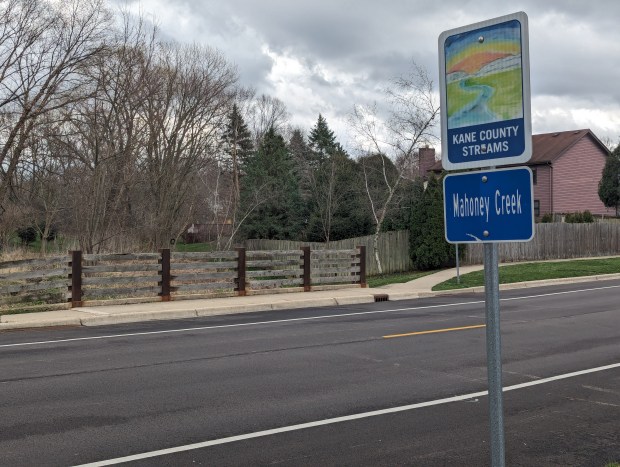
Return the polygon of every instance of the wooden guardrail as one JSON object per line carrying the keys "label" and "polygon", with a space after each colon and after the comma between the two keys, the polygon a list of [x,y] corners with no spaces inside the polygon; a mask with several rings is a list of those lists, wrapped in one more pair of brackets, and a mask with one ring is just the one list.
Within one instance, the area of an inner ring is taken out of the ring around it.
{"label": "wooden guardrail", "polygon": [[0,307],[5,307],[24,302],[39,303],[45,302],[50,303],[58,303],[64,301],[67,288],[67,278],[70,272],[66,256],[55,256],[42,259],[36,259],[2,262],[0,264]]}
{"label": "wooden guardrail", "polygon": [[[223,251],[221,252],[197,253],[172,253],[170,264],[170,292],[167,296],[162,289],[160,295],[164,301],[169,300],[177,296],[196,294],[224,294],[233,295],[237,287],[237,271],[239,263],[239,254],[235,251]],[[163,278],[167,271],[162,267],[161,274]]]}
{"label": "wooden guardrail", "polygon": [[71,308],[113,299],[170,300],[186,298],[247,295],[269,291],[309,291],[313,288],[356,284],[366,288],[366,248],[362,246],[356,249],[340,250],[311,250],[309,246],[296,250],[248,251],[244,248],[228,251],[197,253],[171,252],[168,248],[155,253],[84,255],[79,251],[71,251],[68,256],[0,263],[0,307],[18,304],[59,303],[66,301]]}
{"label": "wooden guardrail", "polygon": [[[80,306],[83,301],[103,300],[120,297],[134,297],[157,296],[161,290],[160,285],[159,264],[160,254],[154,253],[134,254],[82,255],[81,275],[76,267],[76,273],[72,274],[71,299],[73,306]],[[79,251],[73,251],[72,255],[78,254],[72,261],[72,267],[79,264]],[[78,284],[74,284],[75,279],[81,276],[81,289]]]}

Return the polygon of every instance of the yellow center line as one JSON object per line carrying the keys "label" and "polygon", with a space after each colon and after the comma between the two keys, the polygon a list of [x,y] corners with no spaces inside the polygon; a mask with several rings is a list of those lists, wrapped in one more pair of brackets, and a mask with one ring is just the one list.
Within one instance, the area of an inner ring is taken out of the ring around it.
{"label": "yellow center line", "polygon": [[388,335],[382,337],[386,339],[392,338],[412,336],[419,335],[439,333],[465,330],[483,328],[487,325],[481,324],[479,325],[475,325],[460,327],[431,330],[414,332],[409,333]]}

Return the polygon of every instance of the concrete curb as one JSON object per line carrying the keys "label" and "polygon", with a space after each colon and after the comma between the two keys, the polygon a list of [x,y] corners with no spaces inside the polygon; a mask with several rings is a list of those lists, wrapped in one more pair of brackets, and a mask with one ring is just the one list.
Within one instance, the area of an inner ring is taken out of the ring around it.
{"label": "concrete curb", "polygon": [[79,320],[82,326],[97,326],[147,321],[158,320],[170,320],[175,319],[194,318],[198,316],[195,310],[173,310],[175,311],[146,312],[119,314],[101,315],[97,316],[82,318]]}
{"label": "concrete curb", "polygon": [[219,307],[216,309],[212,307],[205,307],[196,309],[196,317],[223,315],[241,313],[246,313],[266,311],[271,311],[272,309],[271,304],[247,304],[243,305],[230,305]]}
{"label": "concrete curb", "polygon": [[362,295],[360,296],[352,296],[336,297],[335,299],[337,305],[352,305],[370,303],[375,303],[375,295]]}
{"label": "concrete curb", "polygon": [[[402,300],[415,299],[422,298],[420,292],[389,292],[389,290],[387,294],[389,302],[390,301],[395,300],[395,301]],[[431,294],[430,292],[429,296],[433,296],[432,292]]]}
{"label": "concrete curb", "polygon": [[301,308],[319,307],[326,306],[336,306],[338,305],[335,298],[322,298],[320,299],[310,299],[296,300],[277,302],[272,303],[272,310],[292,309]]}
{"label": "concrete curb", "polygon": [[10,322],[0,323],[0,331],[4,330],[8,330],[28,328],[50,327],[63,326],[81,326],[81,322],[79,318],[59,318],[57,319],[51,319],[38,321],[18,322]]}

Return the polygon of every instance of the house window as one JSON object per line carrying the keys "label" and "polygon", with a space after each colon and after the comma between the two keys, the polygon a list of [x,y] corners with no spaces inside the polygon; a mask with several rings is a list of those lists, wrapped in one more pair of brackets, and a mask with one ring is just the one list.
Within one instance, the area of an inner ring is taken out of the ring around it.
{"label": "house window", "polygon": [[539,217],[540,215],[540,201],[538,200],[534,200],[534,211],[535,217]]}
{"label": "house window", "polygon": [[537,169],[533,168],[532,170],[533,180],[533,185],[536,185],[537,183]]}

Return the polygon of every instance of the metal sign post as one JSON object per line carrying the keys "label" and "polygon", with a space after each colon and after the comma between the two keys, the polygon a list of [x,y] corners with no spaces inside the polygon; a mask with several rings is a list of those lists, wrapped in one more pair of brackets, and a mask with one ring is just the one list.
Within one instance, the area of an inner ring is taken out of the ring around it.
{"label": "metal sign post", "polygon": [[[441,111],[442,167],[448,171],[527,163],[532,155],[529,71],[529,46],[527,14],[520,12],[443,32],[439,37],[439,67]],[[483,243],[484,251],[486,319],[486,339],[492,467],[505,467],[505,450],[503,421],[498,242],[531,240],[534,234],[532,173],[528,167],[452,174],[444,177],[444,216],[446,241],[456,244],[458,272],[458,243]]]}
{"label": "metal sign post", "polygon": [[459,248],[458,243],[455,244],[456,254],[456,274],[457,284],[460,284],[460,280],[459,261]]}
{"label": "metal sign post", "polygon": [[493,467],[505,467],[505,451],[502,390],[502,371],[501,348],[500,319],[499,284],[499,259],[497,243],[484,243],[485,290],[486,330],[487,370],[488,384],[490,435],[491,458]]}

